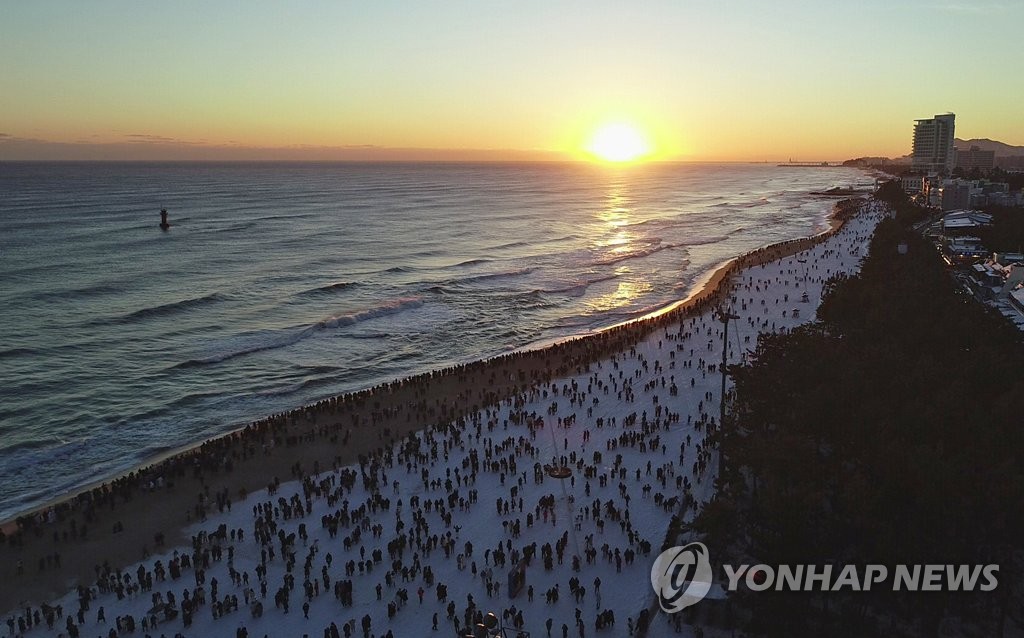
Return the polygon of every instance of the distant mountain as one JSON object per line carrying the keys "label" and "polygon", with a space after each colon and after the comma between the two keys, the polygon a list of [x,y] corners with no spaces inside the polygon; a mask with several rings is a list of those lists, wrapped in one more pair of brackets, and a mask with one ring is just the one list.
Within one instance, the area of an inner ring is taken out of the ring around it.
{"label": "distant mountain", "polygon": [[969,150],[971,146],[978,146],[981,150],[988,151],[995,151],[996,157],[1019,156],[1024,156],[1024,146],[1015,146],[992,140],[986,138],[965,140],[955,138],[954,142],[955,146],[958,150]]}

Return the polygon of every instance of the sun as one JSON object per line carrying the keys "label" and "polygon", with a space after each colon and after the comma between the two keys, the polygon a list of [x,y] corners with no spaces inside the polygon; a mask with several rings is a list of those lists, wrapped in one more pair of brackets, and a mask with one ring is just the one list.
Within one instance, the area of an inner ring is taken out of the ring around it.
{"label": "sun", "polygon": [[631,124],[618,122],[603,125],[595,132],[586,148],[592,154],[602,160],[610,162],[627,162],[636,160],[650,153],[649,144],[641,132]]}

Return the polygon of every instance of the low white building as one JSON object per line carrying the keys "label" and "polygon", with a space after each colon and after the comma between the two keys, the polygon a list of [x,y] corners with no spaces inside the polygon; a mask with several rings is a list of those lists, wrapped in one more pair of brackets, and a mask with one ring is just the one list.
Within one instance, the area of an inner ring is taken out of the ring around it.
{"label": "low white building", "polygon": [[952,232],[972,229],[991,225],[993,217],[989,214],[974,210],[954,210],[943,216],[942,221],[943,232]]}

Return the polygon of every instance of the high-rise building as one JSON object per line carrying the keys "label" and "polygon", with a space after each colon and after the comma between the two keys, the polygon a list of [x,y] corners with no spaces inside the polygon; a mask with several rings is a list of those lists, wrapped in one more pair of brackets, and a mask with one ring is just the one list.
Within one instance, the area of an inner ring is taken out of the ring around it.
{"label": "high-rise building", "polygon": [[966,170],[977,168],[985,170],[991,170],[995,164],[995,150],[981,150],[979,146],[972,145],[969,150],[958,149],[957,154],[957,166]]}
{"label": "high-rise building", "polygon": [[954,146],[954,138],[955,114],[947,113],[928,119],[918,119],[915,124],[913,137],[912,164],[913,169],[931,172],[951,171],[956,164],[956,154]]}

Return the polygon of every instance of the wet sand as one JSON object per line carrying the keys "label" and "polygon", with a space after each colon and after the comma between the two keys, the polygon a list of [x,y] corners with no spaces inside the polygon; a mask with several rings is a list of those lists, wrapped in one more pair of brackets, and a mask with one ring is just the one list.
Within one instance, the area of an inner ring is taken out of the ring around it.
{"label": "wet sand", "polygon": [[[577,371],[612,352],[626,349],[657,327],[715,307],[735,272],[798,253],[839,231],[848,217],[842,202],[835,208],[829,230],[811,237],[774,244],[723,263],[684,300],[638,320],[536,350],[519,352],[394,382],[273,417],[187,449],[121,477],[50,504],[4,524],[5,541],[0,546],[0,572],[6,584],[0,588],[0,610],[9,610],[27,602],[35,604],[51,599],[80,583],[93,583],[98,565],[123,566],[137,561],[156,548],[155,537],[162,532],[166,546],[188,544],[182,529],[207,513],[278,480],[282,482],[349,464],[407,434],[455,420],[532,386]],[[160,487],[146,488],[151,481]]]}

